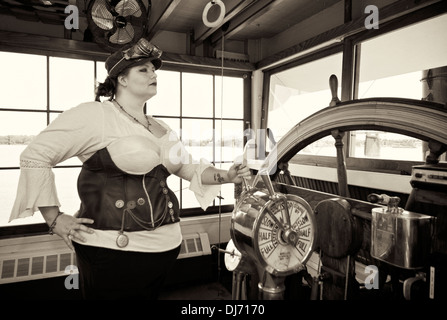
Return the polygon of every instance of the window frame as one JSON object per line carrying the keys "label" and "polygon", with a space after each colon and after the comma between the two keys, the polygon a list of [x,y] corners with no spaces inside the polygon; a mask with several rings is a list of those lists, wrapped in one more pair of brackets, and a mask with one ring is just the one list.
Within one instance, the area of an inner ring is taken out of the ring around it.
{"label": "window frame", "polygon": [[[354,100],[357,98],[359,82],[360,57],[361,43],[365,41],[396,30],[445,14],[447,12],[434,12],[430,10],[422,10],[407,14],[404,19],[397,19],[381,24],[379,29],[367,30],[347,37],[339,44],[331,45],[323,49],[317,50],[285,64],[273,67],[264,71],[263,91],[264,100],[262,106],[262,111],[261,128],[265,129],[267,125],[267,119],[269,100],[270,78],[272,74],[310,62],[316,61],[327,56],[341,51],[343,52],[342,79],[338,79],[341,84],[341,101]],[[351,133],[347,132],[343,138],[346,169],[348,170],[367,171],[392,174],[405,175],[411,175],[413,166],[424,164],[426,161],[397,160],[381,159],[358,158],[350,156]],[[326,156],[306,155],[296,154],[288,161],[291,163],[313,166],[322,166],[332,168],[337,168],[337,160],[335,156]],[[328,106],[330,99],[328,96]],[[444,153],[443,158],[447,157]]]}
{"label": "window frame", "polygon": [[[0,42],[0,51],[15,53],[20,53],[40,55],[46,56],[47,72],[47,105],[45,109],[41,110],[14,108],[2,108],[0,105],[0,113],[4,111],[25,112],[37,112],[46,113],[46,119],[47,125],[50,123],[52,114],[62,113],[64,111],[51,109],[48,102],[49,92],[49,63],[50,57],[70,58],[94,61],[94,77],[97,78],[97,62],[104,62],[109,54],[93,50],[88,50],[90,44],[80,44],[80,50],[66,51],[49,48],[42,50],[39,44],[31,45],[27,47],[20,47],[5,45]],[[250,126],[251,118],[251,75],[252,71],[249,64],[240,67],[221,69],[215,59],[204,59],[203,63],[195,64],[181,63],[173,63],[169,61],[164,61],[163,70],[170,71],[195,73],[212,75],[217,77],[222,76],[227,77],[239,77],[243,79],[243,119],[235,119],[242,120],[244,129]],[[0,238],[8,238],[13,237],[46,234],[48,231],[48,226],[44,223],[38,223],[9,226],[0,226]],[[225,212],[231,212],[235,205],[220,205],[215,199],[213,204],[204,211],[199,206],[192,208],[186,208],[181,210],[181,216],[184,217],[200,216]],[[58,165],[54,168],[80,168],[82,165]],[[0,167],[0,170],[20,170],[20,165],[11,167]],[[236,120],[233,118],[216,118],[214,114],[212,120]],[[241,131],[241,137],[246,143],[246,138]],[[215,89],[215,79],[213,76],[213,86]],[[181,119],[181,117],[170,116],[173,118]],[[215,109],[215,98],[212,105]],[[186,117],[190,119],[195,119],[195,117]],[[223,164],[229,161],[222,161]]]}
{"label": "window frame", "polygon": [[[249,128],[251,120],[251,72],[235,70],[225,70],[222,74],[222,70],[221,70],[207,66],[195,66],[171,64],[167,61],[163,66],[163,70],[184,73],[198,73],[208,75],[212,75],[216,77],[222,76],[235,77],[241,77],[243,80],[243,85],[244,99],[243,103],[244,107],[243,116],[244,129]],[[219,205],[216,199],[213,200],[213,205],[210,205],[204,212],[200,207],[186,208],[181,208],[181,217],[190,217],[208,214],[214,214],[224,212],[230,212],[234,210],[234,205]],[[198,117],[186,116],[182,117],[170,116],[159,116],[163,118],[180,119],[180,131],[182,128],[182,123],[181,119],[200,119],[217,121],[218,120],[240,120],[233,118],[218,118],[214,115],[211,117]],[[244,145],[246,141],[246,136],[243,136]],[[213,77],[213,86],[215,89],[215,80]],[[222,161],[221,163],[230,163],[227,161]],[[182,188],[182,179],[180,183],[180,188]],[[217,147],[215,144],[213,154]],[[154,115],[155,119],[159,115]],[[212,102],[215,104],[216,99]],[[180,82],[182,77],[180,76]],[[215,105],[212,108],[215,109]]]}

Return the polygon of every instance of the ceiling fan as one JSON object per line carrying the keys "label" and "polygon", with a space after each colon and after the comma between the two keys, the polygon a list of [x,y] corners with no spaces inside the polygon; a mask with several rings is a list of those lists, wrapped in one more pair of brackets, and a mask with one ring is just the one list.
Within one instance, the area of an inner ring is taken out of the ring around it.
{"label": "ceiling fan", "polygon": [[148,26],[148,22],[151,9],[151,0],[148,1],[148,9],[141,0],[90,0],[87,11],[88,30],[91,32],[93,40],[106,50],[112,52],[126,45],[133,44],[146,34]]}

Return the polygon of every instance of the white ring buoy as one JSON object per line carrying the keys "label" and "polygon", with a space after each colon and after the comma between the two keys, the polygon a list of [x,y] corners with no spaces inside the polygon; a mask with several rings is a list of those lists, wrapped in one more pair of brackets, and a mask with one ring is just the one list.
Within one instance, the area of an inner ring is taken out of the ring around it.
{"label": "white ring buoy", "polygon": [[[225,14],[225,7],[224,3],[220,0],[214,0],[210,2],[205,6],[202,16],[202,19],[205,25],[210,28],[219,26],[222,22],[224,18]],[[210,9],[214,4],[217,4],[220,8],[220,14],[218,18],[213,22],[209,21],[207,16]]]}

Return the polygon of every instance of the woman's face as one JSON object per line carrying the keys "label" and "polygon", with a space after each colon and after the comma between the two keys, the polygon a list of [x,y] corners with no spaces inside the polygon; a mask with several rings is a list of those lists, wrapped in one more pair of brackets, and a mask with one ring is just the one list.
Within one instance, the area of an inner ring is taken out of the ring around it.
{"label": "woman's face", "polygon": [[130,68],[128,73],[125,77],[127,86],[125,87],[129,90],[135,95],[144,98],[145,101],[156,95],[157,91],[157,76],[155,72],[155,66],[149,61],[144,64],[140,65]]}

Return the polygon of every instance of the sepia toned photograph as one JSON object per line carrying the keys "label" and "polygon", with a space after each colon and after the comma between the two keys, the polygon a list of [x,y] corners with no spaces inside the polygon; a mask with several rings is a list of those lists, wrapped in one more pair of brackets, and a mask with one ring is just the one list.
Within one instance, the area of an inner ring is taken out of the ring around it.
{"label": "sepia toned photograph", "polygon": [[135,312],[135,302],[164,310],[160,314],[174,318],[271,318],[293,314],[298,304],[304,308],[330,301],[364,303],[365,308],[391,302],[414,306],[447,300],[447,0],[2,0],[0,4],[0,241],[0,300],[127,301]]}

